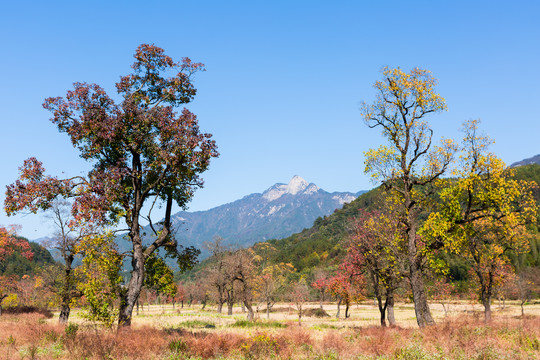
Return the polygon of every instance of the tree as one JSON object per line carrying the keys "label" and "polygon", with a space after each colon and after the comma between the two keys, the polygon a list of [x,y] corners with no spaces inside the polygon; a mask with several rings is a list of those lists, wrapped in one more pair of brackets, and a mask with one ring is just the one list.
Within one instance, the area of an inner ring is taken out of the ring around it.
{"label": "tree", "polygon": [[301,320],[303,313],[303,308],[305,304],[309,299],[309,289],[305,281],[302,277],[299,281],[294,283],[291,288],[288,297],[290,301],[294,304],[297,310],[298,314],[298,322],[301,326]]}
{"label": "tree", "polygon": [[82,279],[78,286],[84,297],[87,311],[84,317],[91,321],[102,324],[107,327],[111,328],[118,317],[118,309],[114,309],[113,305],[115,301],[121,293],[125,292],[121,285],[122,279],[120,272],[122,264],[122,257],[117,251],[113,236],[110,233],[105,235],[95,235],[85,236],[77,246],[76,252],[83,254],[83,264],[75,270]]}
{"label": "tree", "polygon": [[540,296],[540,268],[536,267],[527,267],[519,271],[517,275],[517,280],[515,286],[517,287],[519,300],[520,300],[521,312],[522,318],[524,315],[524,305],[526,302],[530,302],[532,298]]}
{"label": "tree", "polygon": [[512,179],[513,171],[507,168],[501,160],[487,151],[491,141],[488,137],[479,135],[478,130],[478,119],[465,123],[464,128],[465,134],[456,181],[447,181],[440,192],[441,210],[430,214],[423,229],[423,236],[427,239],[441,239],[447,250],[462,254],[468,259],[477,278],[480,292],[479,296],[484,307],[485,321],[489,322],[491,318],[491,299],[495,288],[501,284],[509,266],[508,252],[521,253],[528,249],[529,242],[526,233],[525,225],[537,219],[537,205],[532,192],[535,183]]}
{"label": "tree", "polygon": [[256,272],[257,268],[255,260],[255,255],[251,249],[241,249],[232,254],[229,259],[229,264],[231,273],[233,276],[233,281],[239,283],[239,297],[248,312],[247,318],[250,321],[254,320],[254,312],[252,306],[253,294],[256,278]]}
{"label": "tree", "polygon": [[186,298],[186,289],[183,282],[182,283],[181,281],[177,283],[177,291],[175,296],[173,300],[173,308],[176,301],[176,303],[180,302],[181,304],[181,308],[185,307],[184,306],[184,302]]}
{"label": "tree", "polygon": [[347,260],[339,265],[337,273],[328,280],[328,288],[331,295],[338,297],[338,309],[336,314],[336,318],[339,318],[340,312],[340,307],[341,303],[345,303],[346,308],[345,311],[345,319],[349,318],[350,314],[349,312],[350,306],[354,301],[360,300],[364,297],[362,293],[363,288],[365,288],[364,279],[361,272],[357,272],[350,262]]}
{"label": "tree", "polygon": [[381,326],[386,326],[386,313],[390,326],[395,325],[394,308],[394,295],[405,273],[403,254],[404,242],[400,221],[388,211],[384,213],[375,211],[369,213],[361,210],[359,216],[350,220],[351,233],[349,240],[347,258],[353,271],[359,273],[366,271],[373,286],[379,309]]}
{"label": "tree", "polygon": [[382,146],[378,149],[366,151],[366,173],[371,173],[373,178],[381,183],[396,202],[407,241],[407,251],[410,282],[418,325],[423,327],[434,323],[428,304],[424,285],[423,272],[425,247],[430,245],[422,242],[417,233],[420,226],[420,213],[429,193],[429,189],[438,178],[444,173],[451,162],[455,148],[452,142],[448,140],[442,141],[441,146],[432,147],[433,132],[425,118],[430,114],[440,112],[446,109],[445,99],[435,92],[436,80],[429,71],[415,68],[408,74],[399,69],[384,68],[382,72],[384,79],[373,84],[378,93],[375,102],[371,105],[362,102],[361,114],[369,128],[381,127],[383,136],[388,140],[388,146]]}
{"label": "tree", "polygon": [[435,301],[439,302],[443,308],[446,318],[449,308],[449,302],[453,293],[455,290],[454,284],[443,277],[437,277],[433,282],[429,289],[430,297]]}
{"label": "tree", "polygon": [[323,309],[323,304],[325,295],[328,291],[329,282],[328,281],[328,276],[329,276],[327,271],[323,269],[317,269],[314,276],[315,277],[314,282],[312,282],[311,286],[319,291],[320,309]]}
{"label": "tree", "polygon": [[210,286],[216,288],[216,294],[217,312],[221,314],[223,305],[229,300],[230,307],[229,308],[230,316],[232,313],[233,293],[233,282],[230,270],[227,264],[226,258],[231,252],[229,248],[223,244],[224,239],[219,236],[215,236],[212,242],[205,243],[205,246],[212,256],[210,265],[208,269],[207,280]]}
{"label": "tree", "polygon": [[63,261],[62,267],[63,267],[58,286],[51,287],[60,297],[60,306],[59,323],[63,324],[67,324],[70,313],[72,300],[83,295],[77,288],[77,280],[74,275],[74,261],[77,254],[76,250],[85,236],[89,236],[95,229],[82,223],[74,221],[70,214],[69,203],[66,201],[59,200],[51,203],[50,214],[56,229],[52,239],[47,245],[50,248],[57,249],[61,254]]}
{"label": "tree", "polygon": [[270,318],[270,312],[277,299],[278,295],[282,293],[285,289],[287,281],[287,276],[291,274],[294,270],[294,267],[289,263],[280,263],[276,264],[268,265],[262,269],[255,282],[254,286],[259,297],[266,305],[267,318]]}
{"label": "tree", "polygon": [[[25,208],[33,212],[48,209],[56,197],[73,197],[72,212],[77,219],[99,223],[115,223],[123,219],[127,226],[128,238],[131,243],[131,271],[126,290],[122,295],[119,316],[119,326],[130,326],[133,308],[144,284],[145,262],[158,248],[176,249],[176,241],[171,233],[171,210],[174,202],[184,209],[197,188],[202,186],[203,182],[199,175],[207,169],[211,158],[219,155],[210,134],[200,132],[196,116],[185,108],[177,115],[175,107],[189,102],[197,94],[190,77],[193,73],[203,69],[203,65],[184,57],[181,62],[175,62],[159,47],[143,44],[136,49],[132,74],[122,77],[115,87],[122,100],[118,105],[102,88],[95,84],[75,83],[73,90],[67,92],[66,98],[47,98],[43,106],[53,113],[52,121],[60,131],[66,133],[83,158],[92,163],[92,170],[85,176],[62,179],[46,175],[42,164],[33,157],[25,161],[18,180],[6,189],[5,211],[10,215]],[[155,235],[153,242],[144,248],[140,233],[142,213],[144,204],[151,204],[147,220]],[[151,213],[155,203],[163,203],[165,208],[164,220],[159,224],[153,224]],[[176,72],[167,78],[170,71]]]}

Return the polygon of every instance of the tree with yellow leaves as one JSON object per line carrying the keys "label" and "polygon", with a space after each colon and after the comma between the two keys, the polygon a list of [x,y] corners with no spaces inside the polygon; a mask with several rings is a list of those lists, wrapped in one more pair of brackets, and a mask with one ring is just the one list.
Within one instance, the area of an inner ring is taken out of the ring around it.
{"label": "tree with yellow leaves", "polygon": [[506,253],[510,250],[516,253],[527,251],[529,245],[525,225],[536,220],[537,207],[532,191],[536,183],[512,179],[513,171],[494,155],[488,152],[488,147],[492,141],[487,137],[478,134],[478,119],[464,123],[465,136],[459,166],[455,173],[457,180],[447,182],[440,192],[440,197],[442,205],[440,211],[431,213],[422,230],[422,235],[426,238],[443,240],[445,247],[450,251],[464,255],[470,262],[478,281],[479,297],[485,309],[485,321],[489,322],[491,318],[491,299],[495,288],[500,285],[509,261]]}
{"label": "tree with yellow leaves", "polygon": [[417,322],[420,328],[434,323],[428,304],[424,286],[423,269],[425,262],[426,245],[417,234],[420,224],[420,216],[434,183],[444,174],[452,160],[455,146],[451,140],[442,140],[439,146],[432,145],[433,132],[426,120],[428,115],[446,110],[445,99],[435,92],[437,81],[428,70],[416,68],[407,73],[398,68],[383,68],[383,79],[374,84],[377,94],[374,103],[370,105],[363,103],[361,109],[362,118],[370,128],[380,127],[388,144],[366,152],[366,173],[370,173],[373,179],[382,184],[394,201],[405,233],[406,244],[405,249],[408,262],[408,274],[414,301]]}
{"label": "tree with yellow leaves", "polygon": [[122,257],[117,250],[114,242],[114,238],[110,232],[106,234],[90,235],[83,238],[76,248],[76,252],[83,255],[82,259],[83,264],[75,270],[82,280],[79,284],[79,289],[83,293],[87,312],[83,314],[86,319],[104,325],[110,329],[118,318],[119,311],[113,305],[117,298],[121,297],[122,293],[126,291],[121,285],[122,279],[120,272],[122,265]]}

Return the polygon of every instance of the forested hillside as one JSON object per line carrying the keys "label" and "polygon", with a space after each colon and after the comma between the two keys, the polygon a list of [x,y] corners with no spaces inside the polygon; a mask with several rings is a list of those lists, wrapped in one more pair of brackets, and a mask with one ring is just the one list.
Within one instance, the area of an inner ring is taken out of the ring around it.
{"label": "forested hillside", "polygon": [[[311,228],[283,239],[275,239],[266,241],[277,250],[270,254],[271,261],[291,263],[298,272],[308,272],[315,267],[328,266],[337,264],[344,255],[344,248],[341,243],[347,236],[348,232],[347,225],[349,219],[358,215],[359,209],[372,210],[376,209],[375,200],[381,189],[377,188],[365,193],[332,214],[316,220]],[[540,238],[533,235],[530,239],[530,251],[526,254],[518,256],[510,255],[515,265],[524,266],[540,266]],[[533,164],[529,165],[516,167],[514,178],[519,180],[534,181],[540,185],[540,165]],[[454,255],[440,254],[449,265],[451,277],[455,280],[461,280],[467,273],[466,265]],[[540,188],[536,186],[534,193],[537,202],[540,206]],[[529,231],[535,231],[532,226]],[[540,217],[537,223],[540,224]]]}
{"label": "forested hillside", "polygon": [[55,262],[50,252],[43,246],[35,242],[29,241],[30,250],[33,255],[31,259],[29,259],[23,256],[20,251],[16,251],[12,254],[8,256],[2,261],[0,263],[0,276],[9,276],[13,275],[17,277],[21,277],[24,275],[35,275],[39,270],[45,266],[54,264]]}

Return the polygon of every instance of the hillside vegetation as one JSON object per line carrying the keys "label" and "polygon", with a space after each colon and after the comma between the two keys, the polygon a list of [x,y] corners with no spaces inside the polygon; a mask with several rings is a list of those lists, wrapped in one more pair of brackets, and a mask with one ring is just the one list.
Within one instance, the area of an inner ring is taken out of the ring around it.
{"label": "hillside vegetation", "polygon": [[[312,227],[301,232],[282,239],[275,239],[267,241],[277,250],[270,258],[275,262],[291,262],[298,272],[305,272],[316,266],[329,266],[337,263],[344,254],[344,250],[342,246],[343,241],[348,235],[347,223],[350,218],[357,216],[360,209],[370,211],[376,209],[376,199],[381,190],[376,188],[360,196],[332,214],[316,220]],[[520,166],[514,169],[515,173],[514,178],[519,180],[534,181],[540,185],[540,164],[531,164],[533,165]],[[523,266],[540,266],[540,239],[531,237],[531,250],[527,255],[520,257]],[[455,264],[455,256],[444,255],[455,266],[450,270],[455,274],[464,273],[457,268],[463,264]],[[540,187],[534,189],[535,198],[540,206]],[[540,225],[540,216],[538,222]]]}

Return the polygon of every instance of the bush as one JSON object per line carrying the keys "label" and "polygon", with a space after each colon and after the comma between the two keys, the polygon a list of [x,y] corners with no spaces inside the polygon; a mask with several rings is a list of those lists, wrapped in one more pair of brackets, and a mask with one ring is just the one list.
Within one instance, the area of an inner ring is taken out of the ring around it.
{"label": "bush", "polygon": [[64,330],[65,334],[65,337],[68,339],[74,339],[76,336],[79,329],[79,327],[77,324],[71,323],[67,325]]}
{"label": "bush", "polygon": [[316,317],[319,318],[327,317],[331,316],[323,309],[319,308],[316,308],[312,309],[308,309],[303,312],[304,316]]}

